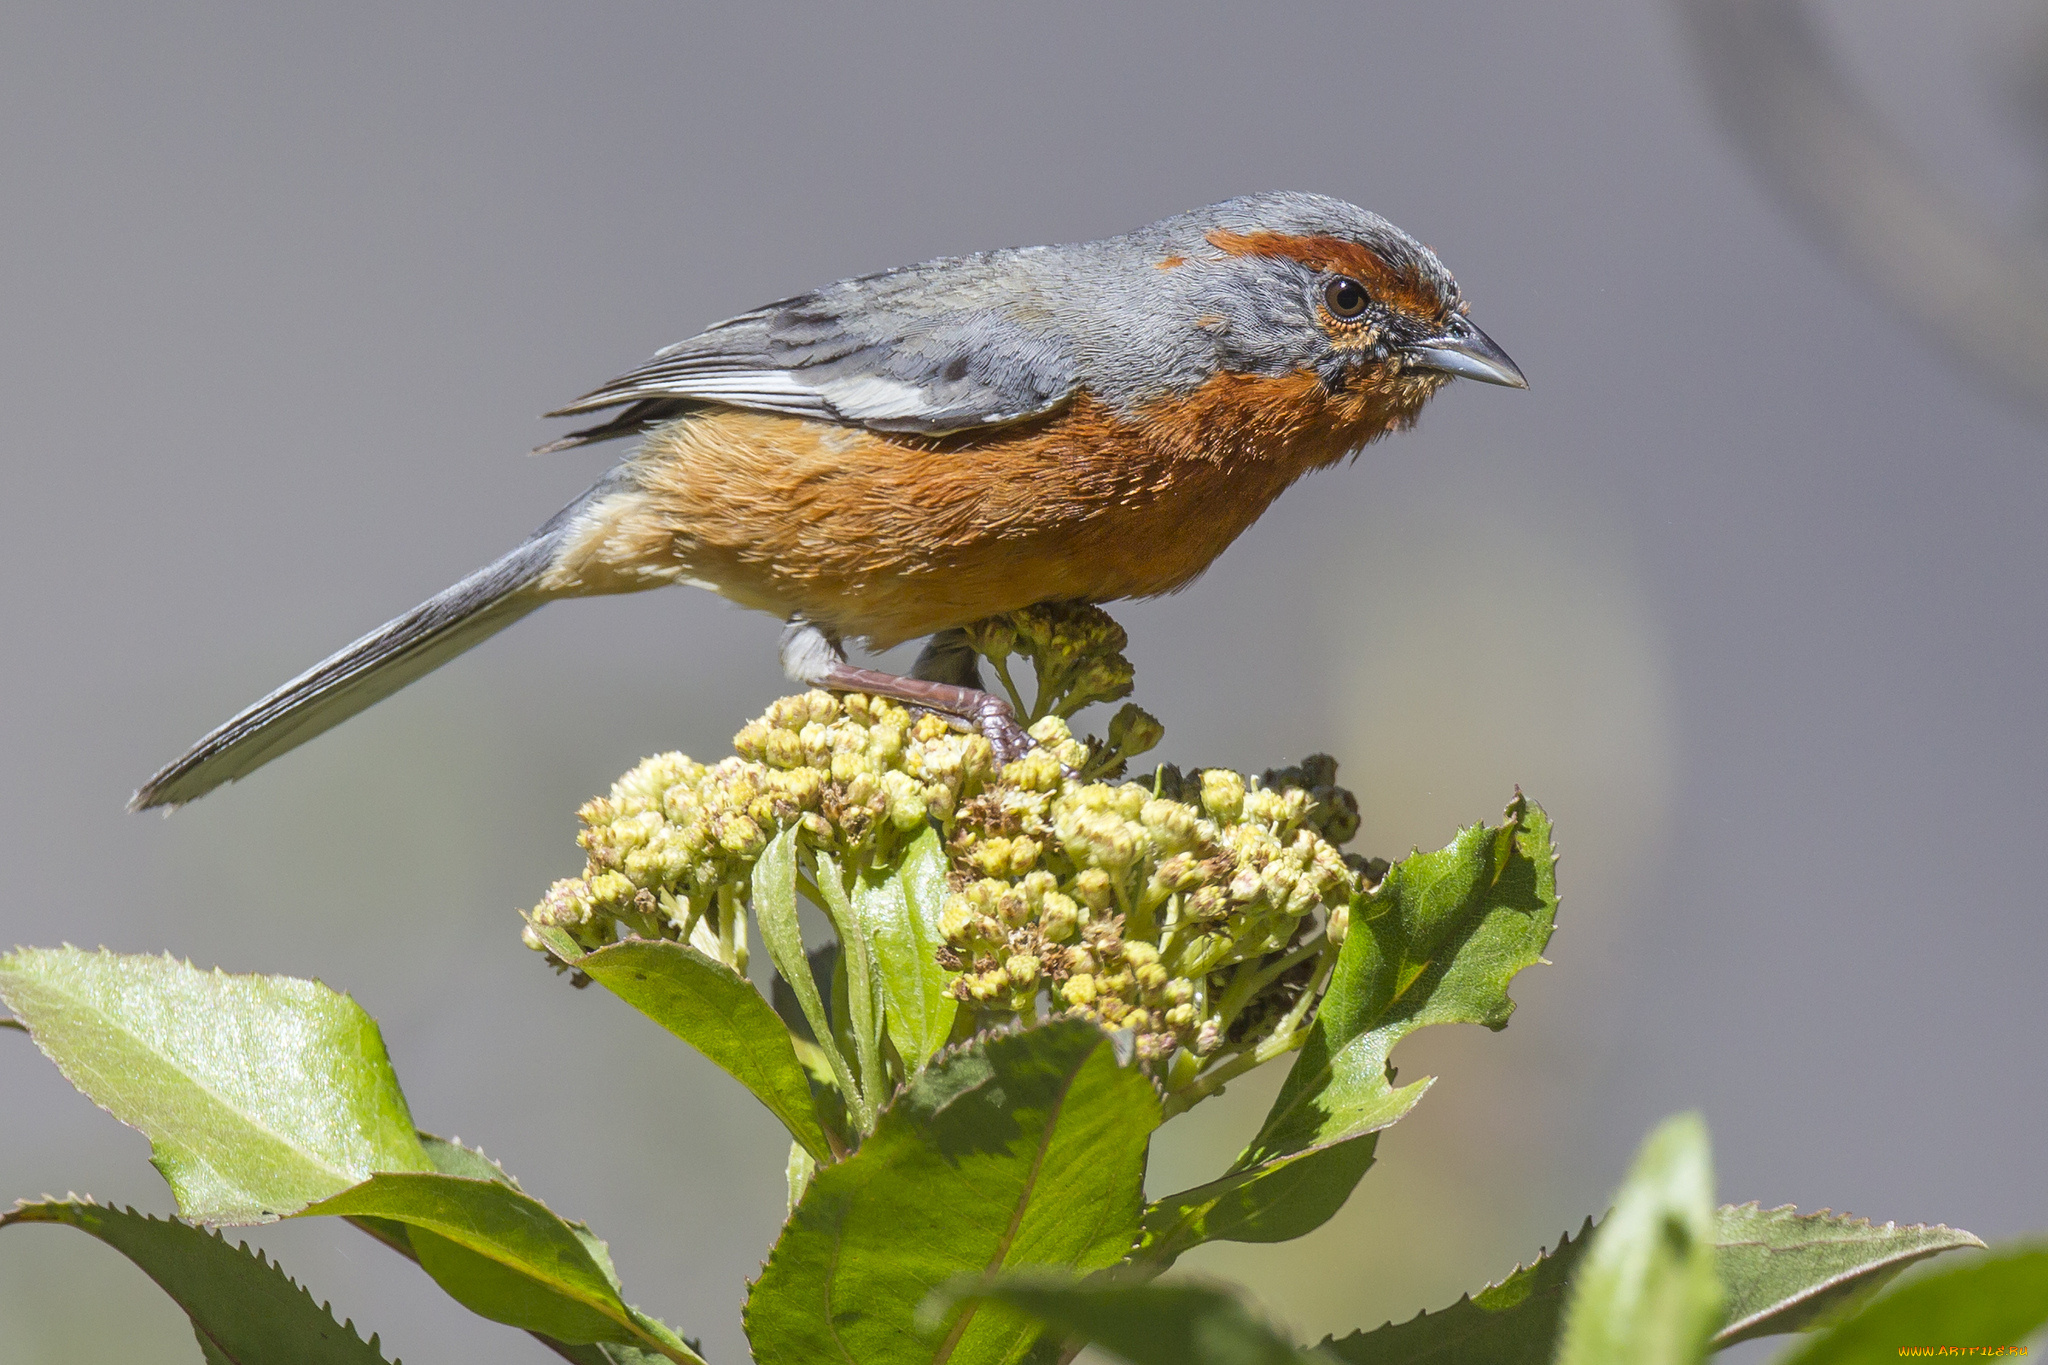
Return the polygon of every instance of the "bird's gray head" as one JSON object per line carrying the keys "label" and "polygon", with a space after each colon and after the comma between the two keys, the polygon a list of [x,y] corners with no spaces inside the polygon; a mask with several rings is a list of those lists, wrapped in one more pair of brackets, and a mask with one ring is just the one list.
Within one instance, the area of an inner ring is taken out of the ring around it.
{"label": "bird's gray head", "polygon": [[1120,240],[1157,272],[1154,286],[1175,298],[1173,313],[1189,317],[1213,342],[1210,362],[1224,371],[1264,375],[1313,370],[1336,389],[1366,369],[1380,379],[1461,376],[1514,387],[1527,387],[1518,367],[1469,320],[1457,282],[1432,251],[1388,221],[1347,202],[1319,195],[1285,192],[1242,197],[1165,219]]}

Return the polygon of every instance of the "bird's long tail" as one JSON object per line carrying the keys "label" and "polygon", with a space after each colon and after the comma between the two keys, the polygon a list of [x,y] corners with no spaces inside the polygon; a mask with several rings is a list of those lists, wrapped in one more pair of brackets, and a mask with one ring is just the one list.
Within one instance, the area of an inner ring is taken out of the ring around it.
{"label": "bird's long tail", "polygon": [[150,779],[131,799],[130,809],[180,806],[245,775],[379,701],[537,609],[550,598],[540,585],[564,540],[573,533],[580,512],[600,498],[625,486],[625,472],[617,469],[540,527],[519,547],[331,656],[231,718]]}

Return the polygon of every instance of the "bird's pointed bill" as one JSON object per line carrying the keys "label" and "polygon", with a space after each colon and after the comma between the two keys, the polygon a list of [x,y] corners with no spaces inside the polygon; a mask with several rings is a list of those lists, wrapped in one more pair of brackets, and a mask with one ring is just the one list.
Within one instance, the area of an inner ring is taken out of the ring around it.
{"label": "bird's pointed bill", "polygon": [[1520,369],[1496,343],[1475,325],[1462,317],[1454,317],[1448,327],[1440,334],[1403,348],[1403,354],[1411,367],[1432,369],[1453,375],[1509,387],[1526,389],[1528,384]]}

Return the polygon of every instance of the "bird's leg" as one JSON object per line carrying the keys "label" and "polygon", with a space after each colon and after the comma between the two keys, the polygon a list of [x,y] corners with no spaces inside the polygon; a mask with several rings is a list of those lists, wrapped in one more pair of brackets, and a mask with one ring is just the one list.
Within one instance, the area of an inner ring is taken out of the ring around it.
{"label": "bird's leg", "polygon": [[914,679],[946,683],[976,691],[986,692],[979,668],[979,655],[968,642],[966,631],[956,627],[939,632],[929,638],[913,664],[910,675]]}
{"label": "bird's leg", "polygon": [[973,652],[957,632],[948,631],[934,637],[920,656],[915,671],[942,675],[905,677],[849,664],[838,641],[814,624],[794,618],[783,633],[780,658],[785,672],[793,681],[833,691],[855,691],[894,699],[937,712],[981,733],[993,746],[998,765],[1013,761],[1032,749],[1034,743],[1018,723],[1013,706],[1006,700],[982,690]]}

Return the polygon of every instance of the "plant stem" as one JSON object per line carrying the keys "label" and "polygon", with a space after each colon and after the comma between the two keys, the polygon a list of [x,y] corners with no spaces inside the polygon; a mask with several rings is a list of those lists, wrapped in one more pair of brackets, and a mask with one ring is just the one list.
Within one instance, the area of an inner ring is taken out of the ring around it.
{"label": "plant stem", "polygon": [[1005,659],[990,659],[994,672],[1002,684],[1018,716],[1027,716],[1028,712],[1017,686],[1011,676]]}
{"label": "plant stem", "polygon": [[1311,980],[1291,1010],[1255,1050],[1253,1055],[1263,1062],[1299,1047],[1303,1041],[1301,1023],[1307,1012],[1315,1003],[1335,963],[1335,952],[1327,952],[1319,963]]}
{"label": "plant stem", "polygon": [[[1274,962],[1254,970],[1246,999],[1254,997],[1282,975],[1309,957],[1322,952],[1328,946],[1325,932],[1320,931],[1309,939]],[[1223,1024],[1227,1028],[1231,1020],[1226,1019]],[[1239,1001],[1240,1009],[1245,1001]]]}
{"label": "plant stem", "polygon": [[1225,1054],[1225,1060],[1204,1073],[1188,1085],[1170,1093],[1163,1100],[1162,1121],[1184,1112],[1196,1103],[1221,1091],[1227,1082],[1259,1065],[1261,1060],[1249,1045],[1241,1045]]}

